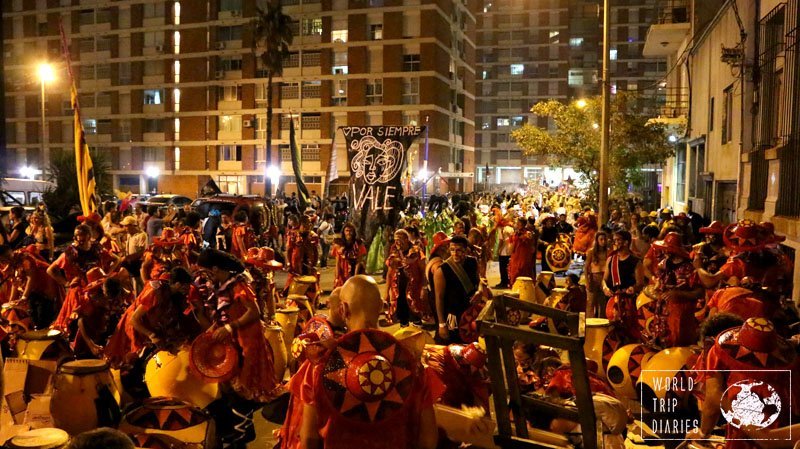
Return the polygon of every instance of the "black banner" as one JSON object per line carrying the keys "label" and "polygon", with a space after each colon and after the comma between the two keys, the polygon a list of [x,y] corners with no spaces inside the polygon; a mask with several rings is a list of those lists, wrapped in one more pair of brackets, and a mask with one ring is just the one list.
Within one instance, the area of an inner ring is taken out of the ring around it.
{"label": "black banner", "polygon": [[372,240],[373,234],[378,227],[387,225],[394,226],[398,221],[403,202],[403,192],[401,178],[407,167],[407,150],[417,137],[424,131],[424,127],[414,126],[354,126],[340,128],[344,135],[347,147],[350,178],[348,197],[352,222],[357,226],[360,235],[368,242]]}

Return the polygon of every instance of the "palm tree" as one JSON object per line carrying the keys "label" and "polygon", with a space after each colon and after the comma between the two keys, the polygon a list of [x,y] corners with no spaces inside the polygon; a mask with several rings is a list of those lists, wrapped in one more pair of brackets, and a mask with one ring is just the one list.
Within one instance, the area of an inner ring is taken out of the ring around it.
{"label": "palm tree", "polygon": [[[272,162],[272,118],[273,76],[282,76],[283,62],[289,54],[289,47],[293,41],[292,20],[290,16],[283,14],[280,2],[270,1],[263,10],[257,6],[257,16],[253,22],[253,50],[258,56],[267,73],[266,156],[266,166],[270,166]],[[265,175],[265,196],[269,196],[271,192],[271,180]]]}

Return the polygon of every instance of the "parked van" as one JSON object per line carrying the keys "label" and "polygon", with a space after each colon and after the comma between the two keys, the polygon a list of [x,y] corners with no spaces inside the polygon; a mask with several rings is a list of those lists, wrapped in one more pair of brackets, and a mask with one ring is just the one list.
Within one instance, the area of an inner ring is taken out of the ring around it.
{"label": "parked van", "polygon": [[42,199],[42,194],[50,188],[56,188],[52,182],[17,178],[2,178],[0,181],[0,210],[5,211],[15,206],[22,206],[28,208],[34,208]]}

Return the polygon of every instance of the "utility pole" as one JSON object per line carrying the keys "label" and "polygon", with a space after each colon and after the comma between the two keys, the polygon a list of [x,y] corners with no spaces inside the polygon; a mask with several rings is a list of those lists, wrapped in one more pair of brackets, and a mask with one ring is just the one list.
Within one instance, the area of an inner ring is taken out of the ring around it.
{"label": "utility pole", "polygon": [[609,53],[610,21],[610,0],[604,0],[603,15],[603,54],[602,77],[602,113],[600,159],[599,178],[599,197],[598,195],[600,224],[605,223],[608,219],[608,175],[610,132],[610,98]]}

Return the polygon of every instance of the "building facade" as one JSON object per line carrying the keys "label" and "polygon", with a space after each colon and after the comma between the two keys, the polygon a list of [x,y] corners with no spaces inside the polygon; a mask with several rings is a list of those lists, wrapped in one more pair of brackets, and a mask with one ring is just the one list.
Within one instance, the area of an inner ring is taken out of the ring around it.
{"label": "building facade", "polygon": [[[194,196],[210,178],[230,193],[263,193],[266,168],[266,77],[252,48],[252,21],[265,1],[221,0],[126,0],[103,4],[81,0],[10,0],[3,3],[6,133],[6,165],[11,173],[22,168],[39,173],[48,166],[51,151],[72,151],[72,111],[69,104],[69,83],[61,50],[60,21],[69,40],[72,65],[79,91],[81,114],[89,145],[109,161],[115,187],[122,191],[179,193]],[[308,187],[321,193],[330,165],[339,177],[330,190],[343,191],[349,174],[343,136],[336,136],[337,126],[428,124],[429,171],[474,173],[474,81],[476,1],[444,0],[291,0],[282,2],[284,13],[293,18],[294,41],[282,77],[273,79],[273,164],[282,169],[285,190],[293,191],[289,146],[289,123],[292,116],[303,156],[303,174]],[[35,75],[35,66],[45,60],[56,66],[56,80],[44,85],[44,115],[40,82]],[[453,175],[429,186],[439,190],[469,190],[473,180]],[[412,176],[423,164],[422,139],[411,150]]]}
{"label": "building facade", "polygon": [[[602,34],[603,12],[597,0],[495,0],[486,2],[478,20],[477,94],[479,99],[476,120],[477,184],[496,187],[518,184],[531,180],[559,181],[572,173],[549,169],[538,159],[524,156],[510,138],[511,131],[525,123],[548,127],[547,120],[533,116],[529,111],[536,102],[552,99],[570,101],[600,93],[599,81],[602,69]],[[661,105],[666,94],[661,83],[666,72],[666,60],[645,58],[642,53],[647,30],[656,18],[657,0],[614,0],[611,7],[610,56],[610,72],[613,93],[619,90],[638,91],[646,101],[646,114]],[[489,178],[484,177],[488,168]]]}

